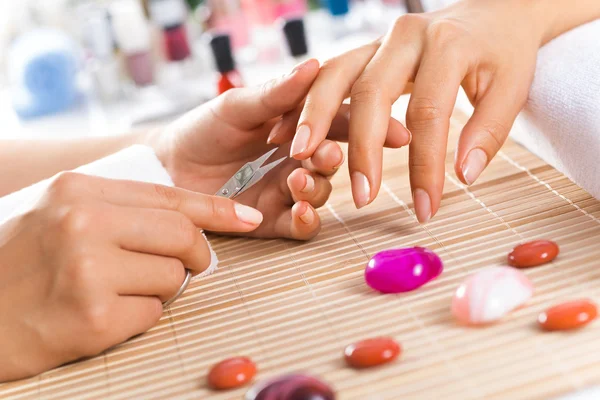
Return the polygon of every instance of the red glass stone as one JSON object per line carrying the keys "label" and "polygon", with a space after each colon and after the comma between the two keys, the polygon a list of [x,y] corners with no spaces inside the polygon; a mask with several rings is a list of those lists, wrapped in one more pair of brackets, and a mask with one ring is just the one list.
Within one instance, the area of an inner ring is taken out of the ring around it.
{"label": "red glass stone", "polygon": [[344,352],[346,363],[350,366],[356,368],[367,368],[387,363],[396,359],[401,352],[401,346],[391,338],[382,337],[378,338],[367,339],[350,345],[345,348]]}
{"label": "red glass stone", "polygon": [[524,243],[517,246],[508,254],[508,261],[509,265],[520,268],[526,268],[538,266],[550,262],[556,258],[559,253],[559,248],[557,244],[551,241],[545,240],[537,240],[525,243]]}
{"label": "red glass stone", "polygon": [[579,328],[593,321],[597,316],[597,308],[595,304],[588,300],[584,299],[567,302],[557,305],[548,309],[539,315],[538,322],[541,328],[548,331],[561,331]]}
{"label": "red glass stone", "polygon": [[256,366],[252,360],[246,357],[236,357],[224,360],[214,365],[211,369],[208,376],[208,384],[215,389],[221,390],[235,388],[243,385],[250,381],[255,375],[257,371]]}

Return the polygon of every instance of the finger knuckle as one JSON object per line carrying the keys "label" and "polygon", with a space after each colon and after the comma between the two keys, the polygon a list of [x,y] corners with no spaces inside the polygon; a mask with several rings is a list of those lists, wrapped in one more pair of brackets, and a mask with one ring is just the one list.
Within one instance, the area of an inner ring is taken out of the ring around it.
{"label": "finger knuckle", "polygon": [[369,104],[373,102],[377,102],[381,98],[383,94],[383,88],[380,82],[377,78],[366,75],[362,75],[352,87],[351,92],[351,101],[356,104]]}
{"label": "finger knuckle", "polygon": [[442,116],[442,111],[438,104],[432,99],[425,97],[418,97],[414,98],[411,98],[407,110],[407,120],[411,121],[411,123],[415,124],[431,123],[439,120]]}
{"label": "finger knuckle", "polygon": [[66,267],[67,279],[71,287],[78,293],[84,293],[95,285],[97,273],[97,260],[92,255],[88,254],[86,250],[79,248],[75,253],[71,255],[70,260]]}
{"label": "finger knuckle", "polygon": [[93,228],[95,216],[95,211],[91,206],[83,204],[76,204],[74,205],[66,205],[61,207],[57,210],[56,223],[57,227],[61,233],[70,236],[78,236],[87,233]]}
{"label": "finger knuckle", "polygon": [[63,198],[63,197],[72,195],[81,189],[81,185],[84,179],[85,179],[83,175],[77,173],[71,172],[62,172],[55,176],[50,185],[49,190],[53,195]]}
{"label": "finger knuckle", "polygon": [[181,203],[181,199],[178,192],[176,188],[158,184],[154,184],[154,190],[156,194],[160,206],[168,209],[175,210],[179,209]]}
{"label": "finger knuckle", "polygon": [[510,131],[510,127],[497,120],[489,120],[483,124],[482,128],[484,133],[490,138],[496,148],[499,149],[503,144]]}
{"label": "finger knuckle", "polygon": [[[80,315],[80,321],[83,323],[92,342],[97,342],[102,343],[106,341],[107,336],[109,336],[111,329],[111,313],[108,305],[104,302],[95,302],[95,303],[87,305],[81,308]],[[103,350],[92,344],[87,350],[95,353],[95,352]]]}
{"label": "finger knuckle", "polygon": [[183,248],[187,250],[192,248],[196,245],[198,238],[199,233],[198,229],[191,220],[183,215],[181,215],[178,222],[179,238],[179,242]]}
{"label": "finger knuckle", "polygon": [[457,21],[449,19],[441,19],[433,22],[429,24],[426,30],[426,35],[428,42],[428,46],[439,47],[446,47],[452,44],[459,42],[465,35],[467,33],[464,27]]}
{"label": "finger knuckle", "polygon": [[427,22],[427,18],[425,16],[418,14],[408,13],[410,14],[405,14],[397,18],[394,22],[390,30],[395,33],[403,33],[409,31],[413,31],[416,29],[422,28]]}

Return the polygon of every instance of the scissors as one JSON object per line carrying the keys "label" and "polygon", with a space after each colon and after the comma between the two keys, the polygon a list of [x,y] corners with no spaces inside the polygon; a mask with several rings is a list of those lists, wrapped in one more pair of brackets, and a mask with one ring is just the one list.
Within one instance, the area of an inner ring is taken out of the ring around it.
{"label": "scissors", "polygon": [[[257,159],[243,165],[218,191],[215,196],[233,199],[257,183],[269,172],[289,157],[285,156],[271,163],[264,166],[263,165],[279,148],[274,148]],[[170,299],[163,303],[163,308],[165,308],[174,302],[185,291],[191,280],[192,275],[190,271],[186,269],[186,276],[178,292]]]}

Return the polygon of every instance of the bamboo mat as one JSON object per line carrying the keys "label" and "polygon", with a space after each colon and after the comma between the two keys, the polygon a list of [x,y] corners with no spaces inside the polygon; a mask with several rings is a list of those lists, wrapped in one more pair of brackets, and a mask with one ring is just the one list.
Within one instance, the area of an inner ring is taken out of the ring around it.
{"label": "bamboo mat", "polygon": [[[453,176],[453,148],[448,151],[444,199],[438,215],[426,226],[419,226],[413,213],[407,174],[407,151],[386,152],[383,188],[373,204],[357,212],[353,206],[345,167],[334,180],[335,190],[328,205],[319,211],[323,221],[322,233],[308,244],[279,240],[262,241],[240,238],[210,237],[220,260],[220,269],[212,276],[194,282],[151,331],[92,359],[65,366],[31,379],[0,386],[0,398],[32,399],[153,399],[166,398],[215,399],[240,399],[246,389],[221,393],[210,392],[204,380],[209,367],[217,361],[237,354],[252,357],[260,367],[259,379],[295,371],[306,371],[332,384],[341,399],[544,399],[600,383],[600,321],[574,333],[540,333],[534,325],[539,312],[558,301],[588,297],[600,302],[600,203],[552,168],[516,144],[508,142],[474,187],[466,188]],[[520,309],[495,326],[472,329],[457,326],[449,313],[451,296],[464,277],[482,267],[503,264],[510,249],[519,242],[540,238],[555,240],[562,247],[559,258],[545,266],[525,271],[534,284],[536,293],[526,308]],[[417,245],[429,247],[438,253],[446,265],[442,276],[417,291],[401,295],[378,295],[364,284],[363,271],[369,257],[383,249]],[[373,370],[355,371],[344,367],[342,353],[344,346],[359,339],[383,335],[394,336],[405,349],[398,362]],[[453,117],[451,147],[466,117],[458,113]]]}

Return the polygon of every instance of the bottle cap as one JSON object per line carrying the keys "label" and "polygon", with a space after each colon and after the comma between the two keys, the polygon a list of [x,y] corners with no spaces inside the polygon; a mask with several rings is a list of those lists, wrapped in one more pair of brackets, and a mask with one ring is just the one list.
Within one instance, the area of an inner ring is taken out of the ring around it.
{"label": "bottle cap", "polygon": [[332,16],[340,16],[348,14],[349,10],[349,0],[326,0],[327,7],[329,12]]}
{"label": "bottle cap", "polygon": [[162,28],[172,28],[181,25],[185,22],[187,14],[187,10],[183,0],[151,0],[149,6],[152,20]]}
{"label": "bottle cap", "polygon": [[287,20],[284,24],[283,30],[291,55],[295,57],[300,56],[306,55],[308,53],[308,49],[307,44],[303,19],[299,18]]}
{"label": "bottle cap", "polygon": [[227,34],[215,34],[210,41],[210,45],[214,56],[217,68],[220,73],[226,73],[235,70],[235,64],[232,53],[231,46],[230,36]]}

